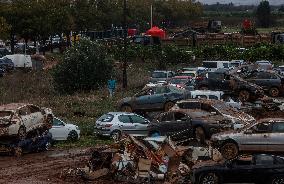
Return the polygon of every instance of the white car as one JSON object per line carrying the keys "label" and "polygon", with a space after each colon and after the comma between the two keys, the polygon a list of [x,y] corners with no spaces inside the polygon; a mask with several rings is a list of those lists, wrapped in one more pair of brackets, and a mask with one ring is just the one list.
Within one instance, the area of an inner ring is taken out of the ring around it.
{"label": "white car", "polygon": [[77,125],[69,124],[68,124],[64,122],[60,119],[55,117],[53,120],[53,125],[51,129],[49,131],[52,135],[52,139],[55,140],[70,140],[74,141],[79,139],[80,137],[80,130],[78,126]]}

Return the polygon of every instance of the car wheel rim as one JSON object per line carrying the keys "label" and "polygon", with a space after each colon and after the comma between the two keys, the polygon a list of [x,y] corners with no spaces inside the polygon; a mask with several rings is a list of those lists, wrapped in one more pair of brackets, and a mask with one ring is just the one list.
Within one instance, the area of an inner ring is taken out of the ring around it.
{"label": "car wheel rim", "polygon": [[114,141],[118,141],[119,139],[119,134],[120,133],[116,132],[112,134],[112,138]]}
{"label": "car wheel rim", "polygon": [[71,132],[69,138],[70,136],[70,140],[77,140],[77,136],[78,137],[76,132]]}
{"label": "car wheel rim", "polygon": [[202,181],[202,184],[217,184],[218,182],[218,177],[214,174],[209,174],[205,176]]}
{"label": "car wheel rim", "polygon": [[280,94],[279,93],[278,89],[274,88],[273,87],[270,91],[271,96],[274,97],[276,97]]}
{"label": "car wheel rim", "polygon": [[279,178],[274,180],[273,180],[272,184],[284,184],[284,178]]}
{"label": "car wheel rim", "polygon": [[233,143],[228,143],[230,144],[227,144],[222,147],[222,151],[223,155],[226,159],[231,159],[236,157],[238,153],[238,151],[236,147]]}

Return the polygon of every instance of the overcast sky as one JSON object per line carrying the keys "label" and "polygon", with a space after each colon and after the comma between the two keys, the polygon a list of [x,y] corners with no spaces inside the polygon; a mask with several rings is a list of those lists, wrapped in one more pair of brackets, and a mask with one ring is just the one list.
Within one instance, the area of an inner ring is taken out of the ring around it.
{"label": "overcast sky", "polygon": [[[254,4],[255,5],[259,4],[260,1],[263,1],[261,0],[196,0],[198,1],[205,4],[215,4],[217,2],[224,4],[226,4],[231,2],[235,4],[236,5],[250,5]],[[269,0],[270,4],[275,5],[279,5],[283,4],[284,6],[284,0]]]}

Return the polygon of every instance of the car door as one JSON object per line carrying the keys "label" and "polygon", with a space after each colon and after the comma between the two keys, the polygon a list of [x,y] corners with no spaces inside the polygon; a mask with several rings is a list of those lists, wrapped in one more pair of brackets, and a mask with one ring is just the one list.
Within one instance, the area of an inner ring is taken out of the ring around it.
{"label": "car door", "polygon": [[148,134],[148,130],[147,127],[149,123],[150,122],[146,119],[140,116],[136,115],[130,115],[131,122],[132,122],[135,128],[133,131],[134,135],[135,134],[147,135]]}
{"label": "car door", "polygon": [[31,113],[30,115],[32,120],[33,126],[34,129],[42,127],[44,122],[44,117],[42,113],[40,108],[36,106],[32,105],[28,105],[28,109],[29,108]]}
{"label": "car door", "polygon": [[135,97],[135,99],[133,105],[135,109],[147,109],[151,108],[150,101],[150,96],[155,94],[154,93],[154,92],[153,88],[150,88],[146,89],[142,91],[138,94]]}
{"label": "car door", "polygon": [[272,131],[273,132],[269,133],[268,138],[269,139],[267,147],[267,151],[276,152],[284,152],[284,122],[274,122],[272,126]]}
{"label": "car door", "polygon": [[240,147],[239,145],[240,150],[249,151],[257,151],[259,152],[267,150],[267,146],[269,141],[270,141],[271,125],[271,123],[263,122],[255,125],[249,129],[243,132],[243,134],[239,139]]}
{"label": "car door", "polygon": [[162,132],[163,135],[172,135],[178,131],[180,130],[180,128],[177,124],[177,123],[174,118],[174,112],[166,112],[168,113],[163,113],[160,117],[160,124],[161,126],[159,127],[159,131]]}
{"label": "car door", "polygon": [[134,124],[134,123],[131,122],[130,115],[121,115],[119,116],[118,117],[119,121],[120,121],[118,126],[119,126],[121,132],[127,134],[132,134],[134,133],[135,135],[135,130],[136,128]]}
{"label": "car door", "polygon": [[69,133],[67,129],[65,128],[65,124],[59,119],[58,118],[54,118],[53,121],[53,125],[51,129],[49,131],[52,135],[53,140],[64,140],[68,137],[68,133]]}
{"label": "car door", "polygon": [[149,104],[151,107],[151,109],[162,109],[164,108],[164,104],[170,96],[170,91],[167,86],[158,86],[160,87],[155,87],[154,90],[154,94],[149,96],[148,101],[149,99]]}
{"label": "car door", "polygon": [[252,161],[250,158],[247,160],[243,160],[246,158],[239,158],[231,161],[227,161],[225,164],[225,167],[223,175],[224,179],[223,182],[228,183],[248,183],[253,182],[252,175],[253,170],[254,166],[252,163]]}
{"label": "car door", "polygon": [[178,112],[174,112],[174,119],[173,126],[176,126],[175,133],[179,134],[178,135],[178,137],[184,137],[188,138],[192,136],[193,131],[191,122],[191,118],[189,117],[184,113]]}
{"label": "car door", "polygon": [[27,107],[29,106],[25,106],[21,107],[18,111],[18,113],[21,119],[22,124],[25,126],[26,130],[27,133],[28,131],[32,130],[33,126],[33,121],[31,116],[30,115],[31,113],[29,108]]}

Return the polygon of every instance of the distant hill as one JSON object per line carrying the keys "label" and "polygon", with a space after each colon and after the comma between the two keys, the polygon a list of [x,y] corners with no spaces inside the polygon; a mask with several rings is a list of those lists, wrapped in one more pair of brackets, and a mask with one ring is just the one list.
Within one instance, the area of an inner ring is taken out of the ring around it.
{"label": "distant hill", "polygon": [[[263,0],[196,0],[204,4],[214,4],[218,2],[222,4],[227,4],[232,2],[233,4],[238,5],[257,5]],[[284,6],[284,1],[282,0],[269,0],[270,4],[273,5],[281,5],[283,4]]]}

